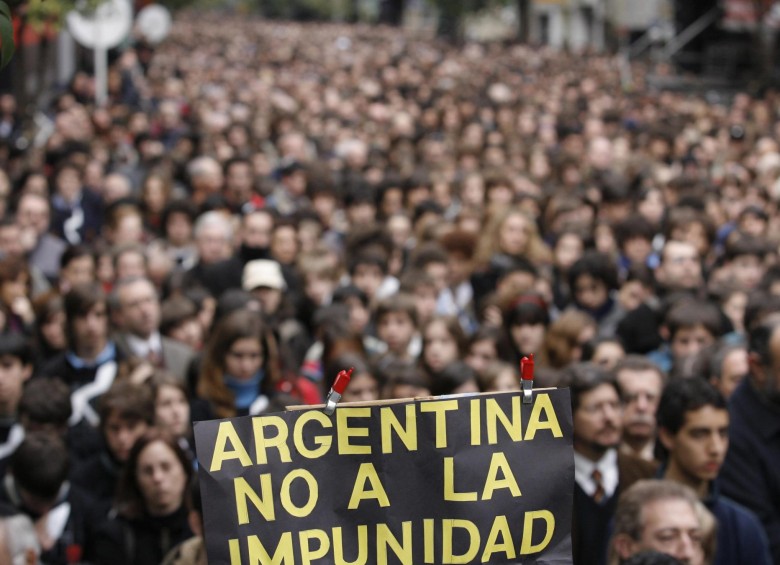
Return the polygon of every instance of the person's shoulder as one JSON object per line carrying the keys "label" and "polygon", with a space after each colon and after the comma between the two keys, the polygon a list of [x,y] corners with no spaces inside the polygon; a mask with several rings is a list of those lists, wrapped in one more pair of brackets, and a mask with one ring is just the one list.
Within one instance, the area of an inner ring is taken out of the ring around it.
{"label": "person's shoulder", "polygon": [[755,513],[726,496],[718,496],[715,503],[711,509],[716,518],[719,525],[719,530],[737,538],[744,554],[742,562],[759,563],[768,564],[772,562],[769,552],[769,543],[763,525]]}
{"label": "person's shoulder", "polygon": [[[758,399],[758,394],[753,388],[749,376],[744,378],[732,394],[729,400],[730,423],[729,432],[731,439],[731,450],[745,448],[745,442],[759,442],[757,447],[761,450],[765,449],[766,430],[777,430],[777,422],[775,413]],[[741,438],[735,442],[733,438]]]}
{"label": "person's shoulder", "polygon": [[750,376],[746,376],[738,384],[729,398],[729,407],[731,408],[735,405],[742,405],[751,401],[749,387],[750,385],[749,380]]}
{"label": "person's shoulder", "polygon": [[85,188],[82,192],[82,205],[88,205],[102,210],[104,207],[104,205],[102,197],[89,188]]}
{"label": "person's shoulder", "polygon": [[656,475],[658,468],[658,463],[654,461],[648,461],[632,455],[621,452],[618,452],[617,459],[617,463],[621,488],[624,490],[639,480],[652,478]]}
{"label": "person's shoulder", "polygon": [[120,351],[124,354],[131,355],[130,347],[127,339],[129,334],[124,331],[118,330],[111,333],[111,339],[114,343],[118,351]]}
{"label": "person's shoulder", "polygon": [[70,478],[71,482],[80,488],[88,489],[95,484],[96,481],[109,473],[101,459],[103,454],[100,451],[87,454],[79,458],[73,456],[72,460]]}
{"label": "person's shoulder", "polygon": [[39,241],[39,247],[45,247],[49,250],[60,250],[64,251],[67,247],[67,243],[61,238],[53,234],[46,232],[41,237]]}
{"label": "person's shoulder", "polygon": [[72,505],[81,509],[83,513],[92,516],[96,515],[99,511],[100,506],[97,500],[89,490],[88,487],[78,485],[70,482],[67,498]]}
{"label": "person's shoulder", "polygon": [[202,537],[196,536],[182,542],[171,550],[160,565],[203,565],[207,564],[205,547]]}
{"label": "person's shoulder", "polygon": [[161,341],[162,343],[162,347],[178,354],[184,356],[184,355],[194,357],[196,353],[191,347],[181,342],[171,338],[162,335]]}
{"label": "person's shoulder", "polygon": [[0,489],[0,518],[2,518],[16,515],[22,512],[17,508],[4,497],[4,489]]}
{"label": "person's shoulder", "polygon": [[56,377],[61,376],[61,372],[65,369],[69,368],[69,366],[65,352],[60,352],[45,360],[35,372],[35,377]]}
{"label": "person's shoulder", "polygon": [[757,516],[752,511],[728,497],[722,495],[717,498],[713,510],[721,524],[727,520],[731,521],[734,526],[726,526],[724,523],[724,527],[731,527],[739,525],[746,527],[760,529],[762,526]]}
{"label": "person's shoulder", "polygon": [[93,474],[100,466],[100,453],[94,453],[76,460],[71,463],[71,476],[74,484],[83,484],[83,479]]}

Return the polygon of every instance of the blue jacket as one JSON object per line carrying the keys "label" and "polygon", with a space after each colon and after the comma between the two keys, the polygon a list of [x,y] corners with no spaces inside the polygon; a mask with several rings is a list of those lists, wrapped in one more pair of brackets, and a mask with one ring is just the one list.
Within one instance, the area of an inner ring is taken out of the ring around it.
{"label": "blue jacket", "polygon": [[730,399],[730,446],[720,476],[720,487],[725,495],[754,512],[765,528],[775,565],[780,564],[780,408],[762,399],[747,377],[737,388]]}
{"label": "blue jacket", "polygon": [[753,513],[730,499],[719,494],[716,486],[714,486],[709,497],[703,501],[707,507],[715,516],[718,522],[717,537],[717,544],[715,558],[712,565],[772,565],[768,541],[761,523]]}
{"label": "blue jacket", "polygon": [[[767,538],[761,523],[755,515],[747,509],[726,497],[721,495],[718,482],[712,481],[708,496],[702,501],[715,517],[717,521],[717,540],[715,557],[711,565],[773,565]],[[666,470],[666,465],[662,465],[656,477],[663,480]]]}

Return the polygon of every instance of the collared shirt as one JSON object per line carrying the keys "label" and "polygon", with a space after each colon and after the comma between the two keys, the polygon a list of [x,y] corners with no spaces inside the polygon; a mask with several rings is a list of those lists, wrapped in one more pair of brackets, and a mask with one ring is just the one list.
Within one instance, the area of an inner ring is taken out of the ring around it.
{"label": "collared shirt", "polygon": [[470,335],[476,331],[478,325],[471,311],[471,306],[473,302],[473,287],[467,282],[463,282],[453,289],[449,287],[443,289],[439,294],[437,298],[436,311],[437,314],[449,316],[456,316],[465,332]]}
{"label": "collared shirt", "polygon": [[642,459],[648,461],[655,461],[655,441],[651,441],[646,444],[638,451],[634,450],[632,447],[625,443],[621,443],[619,449],[621,453]]}
{"label": "collared shirt", "polygon": [[609,449],[599,460],[594,462],[579,454],[575,450],[574,454],[575,472],[575,480],[580,487],[587,495],[592,496],[595,494],[597,486],[592,477],[594,470],[598,469],[602,476],[602,484],[604,491],[606,497],[611,497],[617,489],[619,478],[617,462],[617,449]]}
{"label": "collared shirt", "polygon": [[162,356],[162,342],[160,332],[155,332],[147,339],[143,339],[131,334],[127,334],[126,340],[129,347],[133,354],[138,357],[144,359],[149,357],[150,352],[154,352],[158,356]]}

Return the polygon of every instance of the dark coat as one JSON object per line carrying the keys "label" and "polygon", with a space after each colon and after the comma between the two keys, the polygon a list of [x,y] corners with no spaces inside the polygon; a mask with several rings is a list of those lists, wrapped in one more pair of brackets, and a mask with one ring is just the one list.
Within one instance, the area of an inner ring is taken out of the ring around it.
{"label": "dark coat", "polygon": [[75,485],[88,490],[95,500],[97,507],[101,512],[107,516],[113,502],[122,468],[120,464],[109,455],[108,450],[105,449],[87,459],[72,466],[71,475],[71,480]]}
{"label": "dark coat", "polygon": [[730,440],[729,448],[719,479],[722,493],[755,513],[765,528],[775,564],[780,564],[780,407],[763,400],[753,387],[750,378],[746,378],[737,388],[731,397],[729,407],[731,416],[729,432]]}
{"label": "dark coat", "polygon": [[137,519],[129,519],[122,517],[113,517],[101,527],[93,561],[94,565],[158,565],[170,550],[193,535],[187,520],[188,510],[183,506],[172,514],[164,517],[141,516]]}
{"label": "dark coat", "polygon": [[578,565],[607,565],[608,545],[612,530],[612,521],[620,494],[639,480],[653,478],[657,469],[657,463],[650,462],[619,452],[617,458],[619,480],[617,489],[612,496],[603,500],[598,504],[575,483],[574,507],[573,511],[572,530],[573,564]]}
{"label": "dark coat", "polygon": [[[72,546],[78,546],[85,561],[90,562],[95,548],[96,536],[95,526],[104,520],[90,495],[74,485],[66,484],[61,492],[57,505],[68,503],[70,508],[67,520],[61,535],[55,542],[52,548],[41,554],[40,560],[48,565],[68,565],[67,553],[73,550]],[[0,489],[0,505],[7,505],[6,508],[12,508],[18,512],[26,514],[34,521],[38,518],[25,509],[12,482],[5,480]]]}

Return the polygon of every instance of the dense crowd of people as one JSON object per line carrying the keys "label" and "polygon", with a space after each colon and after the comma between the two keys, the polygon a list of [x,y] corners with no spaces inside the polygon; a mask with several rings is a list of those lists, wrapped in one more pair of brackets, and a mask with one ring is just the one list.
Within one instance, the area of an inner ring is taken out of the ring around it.
{"label": "dense crowd of people", "polygon": [[343,401],[517,390],[519,359],[535,354],[537,384],[570,387],[574,422],[574,564],[616,563],[780,564],[780,225],[780,101],[774,91],[719,97],[653,90],[645,65],[633,65],[630,85],[614,56],[497,43],[454,46],[384,28],[226,19],[217,25],[184,15],[158,47],[136,42],[114,54],[108,77],[109,104],[95,108],[93,78],[80,70],[46,110],[51,126],[31,133],[11,94],[0,94],[0,499],[0,563],[205,564],[191,422],[283,410],[288,404],[319,404],[340,369],[356,369]]}

